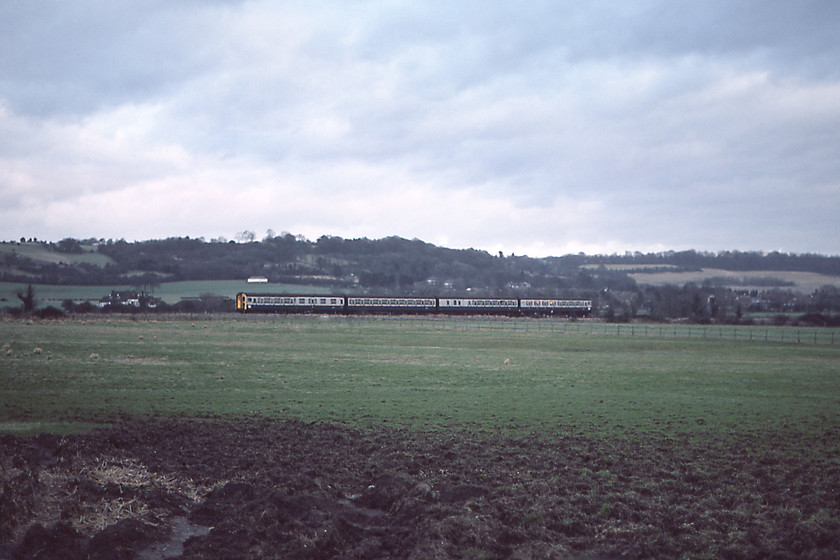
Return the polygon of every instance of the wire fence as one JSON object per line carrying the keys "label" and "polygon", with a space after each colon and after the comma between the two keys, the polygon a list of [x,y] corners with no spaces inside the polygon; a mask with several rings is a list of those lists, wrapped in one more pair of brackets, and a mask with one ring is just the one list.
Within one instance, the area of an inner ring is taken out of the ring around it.
{"label": "wire fence", "polygon": [[[836,328],[749,325],[648,324],[617,324],[590,320],[522,319],[476,317],[402,316],[317,316],[311,318],[319,322],[350,325],[391,324],[395,326],[445,330],[449,329],[463,331],[475,330],[488,331],[528,332],[621,337],[713,339],[723,340],[801,344],[833,346],[840,343],[840,329]],[[273,320],[294,321],[296,316],[279,315]]]}
{"label": "wire fence", "polygon": [[672,338],[696,338],[741,341],[760,341],[782,343],[825,345],[833,345],[840,342],[840,329],[786,327],[756,326],[710,325],[662,324],[645,325],[627,324],[562,324],[563,331],[584,334],[616,336]]}

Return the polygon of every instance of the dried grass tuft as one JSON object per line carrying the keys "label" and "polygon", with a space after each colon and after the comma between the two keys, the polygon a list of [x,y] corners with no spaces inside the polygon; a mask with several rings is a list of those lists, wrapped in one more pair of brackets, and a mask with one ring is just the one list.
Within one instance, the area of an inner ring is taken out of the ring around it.
{"label": "dried grass tuft", "polygon": [[72,521],[72,525],[78,530],[89,532],[98,532],[122,520],[146,516],[149,512],[149,508],[146,503],[136,498],[128,499],[117,498],[119,499],[102,499],[93,504],[87,504],[82,513]]}
{"label": "dried grass tuft", "polygon": [[90,478],[101,485],[114,484],[123,487],[141,488],[148,487],[158,487],[170,492],[178,493],[194,501],[200,501],[212,489],[197,484],[190,479],[180,479],[175,476],[149,472],[144,465],[132,459],[101,459],[99,463],[88,469],[87,472]]}

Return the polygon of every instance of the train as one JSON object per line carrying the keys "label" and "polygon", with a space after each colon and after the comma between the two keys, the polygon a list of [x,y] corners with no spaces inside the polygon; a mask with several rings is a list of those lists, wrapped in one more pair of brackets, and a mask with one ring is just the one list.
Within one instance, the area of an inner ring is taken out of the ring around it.
{"label": "train", "polygon": [[239,292],[235,300],[235,310],[244,313],[330,314],[357,315],[390,314],[489,315],[495,315],[515,317],[583,317],[591,314],[592,300],[577,299],[438,297],[386,297],[329,295],[288,295]]}

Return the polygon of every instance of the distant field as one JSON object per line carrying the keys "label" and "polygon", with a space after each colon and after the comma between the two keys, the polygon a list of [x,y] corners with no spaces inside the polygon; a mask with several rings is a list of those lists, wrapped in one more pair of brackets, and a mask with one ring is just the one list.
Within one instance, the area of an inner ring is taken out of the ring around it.
{"label": "distant field", "polygon": [[79,254],[61,253],[54,251],[40,243],[24,243],[6,242],[0,244],[0,254],[4,254],[15,253],[20,256],[40,262],[71,265],[78,264],[92,264],[98,266],[105,266],[114,262],[111,258],[88,247],[83,247],[83,252]]}
{"label": "distant field", "polygon": [[[593,271],[603,266],[609,270],[623,271],[651,269],[651,272],[631,272],[627,274],[639,284],[658,286],[669,284],[680,285],[690,282],[701,284],[706,280],[713,279],[718,283],[722,279],[730,279],[729,286],[744,289],[767,289],[766,279],[773,278],[789,284],[781,287],[808,294],[825,285],[840,286],[840,277],[810,272],[757,270],[753,271],[733,271],[722,269],[707,268],[697,271],[679,271],[679,266],[666,264],[659,265],[629,264],[617,264],[599,265],[593,264],[582,266]],[[751,278],[756,284],[750,284]]]}
{"label": "distant field", "polygon": [[[327,289],[320,287],[315,288],[283,284],[249,284],[243,280],[233,280],[229,281],[190,281],[161,283],[153,288],[153,295],[162,299],[168,303],[173,304],[186,297],[197,297],[207,294],[233,298],[240,291],[257,291],[263,293],[326,293]],[[97,301],[102,297],[108,295],[111,291],[136,290],[136,286],[127,285],[89,286],[59,286],[34,284],[38,307],[54,306],[59,307],[64,300],[71,299],[77,302],[86,301]],[[20,306],[20,301],[15,295],[26,288],[26,283],[18,283],[0,282],[0,306]]]}
{"label": "distant field", "polygon": [[[707,279],[731,278],[733,287],[749,289],[767,289],[766,285],[761,284],[761,279],[774,278],[794,284],[782,287],[805,293],[810,293],[824,285],[840,286],[840,277],[808,272],[784,271],[731,271],[720,269],[704,269],[700,271],[678,272],[667,271],[661,272],[638,272],[629,274],[637,283],[660,286],[667,284],[683,285],[688,282],[701,283]],[[750,285],[750,279],[756,279],[756,285]]]}
{"label": "distant field", "polygon": [[136,321],[125,319],[80,321],[0,322],[0,343],[5,344],[0,360],[0,431],[38,431],[113,421],[121,415],[182,416],[251,415],[364,424],[384,423],[411,426],[458,425],[482,428],[527,429],[572,425],[606,433],[651,432],[736,431],[794,425],[800,430],[839,425],[840,411],[840,346],[703,338],[671,338],[649,331],[646,336],[609,336],[590,331],[560,333],[548,329],[482,328],[479,321],[386,320],[233,316],[229,319],[194,321]]}
{"label": "distant field", "polygon": [[590,270],[596,270],[603,267],[609,270],[616,270],[621,271],[632,270],[661,269],[659,270],[670,269],[679,269],[679,265],[667,264],[584,264],[579,267]]}

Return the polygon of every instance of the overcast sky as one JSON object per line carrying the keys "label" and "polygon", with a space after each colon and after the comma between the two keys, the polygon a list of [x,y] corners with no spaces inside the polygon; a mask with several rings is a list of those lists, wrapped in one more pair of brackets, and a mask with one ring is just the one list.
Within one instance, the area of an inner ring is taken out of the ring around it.
{"label": "overcast sky", "polygon": [[669,250],[773,250],[840,255],[840,3],[835,0],[676,1],[662,0],[508,2],[482,1],[154,1],[29,0],[0,2],[0,239],[120,238],[141,240],[180,236],[234,239],[239,231],[326,235],[376,238],[397,235],[447,246],[535,256]]}

